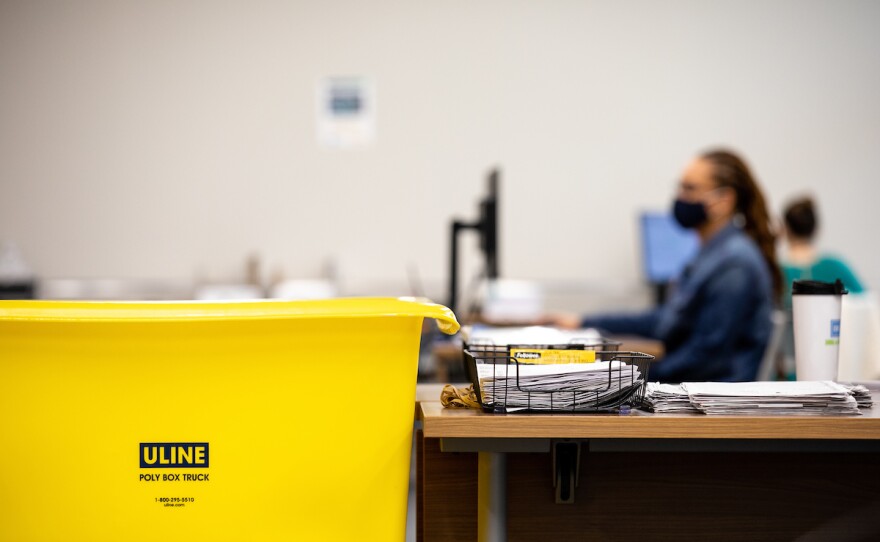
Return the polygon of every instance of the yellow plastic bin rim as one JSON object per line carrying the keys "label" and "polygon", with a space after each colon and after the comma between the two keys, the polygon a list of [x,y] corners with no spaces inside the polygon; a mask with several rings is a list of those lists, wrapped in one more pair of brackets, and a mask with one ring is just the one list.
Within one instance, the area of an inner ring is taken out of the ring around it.
{"label": "yellow plastic bin rim", "polygon": [[452,311],[446,307],[421,298],[375,298],[363,297],[300,301],[262,300],[232,301],[62,301],[36,300],[0,301],[0,321],[67,322],[137,321],[193,321],[260,320],[308,318],[342,318],[415,317],[432,318],[436,320],[441,331],[447,334],[455,334],[460,327]]}

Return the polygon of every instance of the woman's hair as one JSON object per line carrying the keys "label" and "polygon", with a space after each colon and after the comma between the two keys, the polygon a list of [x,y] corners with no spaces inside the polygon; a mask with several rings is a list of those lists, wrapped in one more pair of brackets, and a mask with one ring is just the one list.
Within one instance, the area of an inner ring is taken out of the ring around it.
{"label": "woman's hair", "polygon": [[734,153],[724,150],[710,150],[700,157],[713,165],[713,177],[718,187],[730,187],[735,191],[737,198],[737,211],[744,219],[743,229],[755,242],[763,255],[771,275],[774,292],[777,298],[781,297],[783,281],[781,273],[776,261],[775,246],[776,236],[772,229],[769,215],[763,194],[745,162]]}
{"label": "woman's hair", "polygon": [[791,234],[795,237],[805,239],[811,239],[813,236],[818,225],[818,219],[813,200],[809,197],[803,197],[790,202],[786,207],[784,213],[784,219],[786,227]]}

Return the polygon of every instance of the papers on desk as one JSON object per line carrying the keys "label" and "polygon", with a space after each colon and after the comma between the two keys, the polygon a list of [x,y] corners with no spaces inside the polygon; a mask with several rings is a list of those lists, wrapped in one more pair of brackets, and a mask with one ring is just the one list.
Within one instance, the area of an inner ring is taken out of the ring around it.
{"label": "papers on desk", "polygon": [[701,383],[666,384],[652,382],[647,384],[643,406],[654,413],[696,413],[719,414],[771,415],[858,415],[858,408],[869,408],[873,405],[870,392],[865,386],[841,384],[830,382],[791,382]]}
{"label": "papers on desk", "polygon": [[784,381],[782,382],[753,382],[731,383],[704,382],[696,383],[690,382],[682,384],[682,389],[687,392],[691,403],[702,412],[710,415],[727,414],[762,415],[859,415],[858,405],[855,399],[844,386],[830,381]]}
{"label": "papers on desk", "polygon": [[493,404],[510,412],[522,410],[559,411],[582,411],[595,410],[616,405],[639,391],[643,383],[638,366],[618,361],[581,364],[557,364],[537,365],[498,363],[477,363],[477,371],[484,404]]}

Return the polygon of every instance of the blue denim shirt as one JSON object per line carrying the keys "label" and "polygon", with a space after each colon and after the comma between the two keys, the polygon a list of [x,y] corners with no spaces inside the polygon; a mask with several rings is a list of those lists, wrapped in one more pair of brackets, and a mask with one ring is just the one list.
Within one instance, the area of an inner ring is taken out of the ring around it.
{"label": "blue denim shirt", "polygon": [[731,224],[715,235],[703,246],[694,260],[683,273],[675,290],[665,304],[646,313],[631,315],[609,315],[585,318],[582,323],[586,327],[595,327],[613,333],[631,333],[662,340],[666,349],[666,356],[650,367],[649,380],[668,382],[693,381],[747,381],[755,379],[772,331],[771,314],[773,307],[772,279],[767,265],[755,243],[740,229]]}

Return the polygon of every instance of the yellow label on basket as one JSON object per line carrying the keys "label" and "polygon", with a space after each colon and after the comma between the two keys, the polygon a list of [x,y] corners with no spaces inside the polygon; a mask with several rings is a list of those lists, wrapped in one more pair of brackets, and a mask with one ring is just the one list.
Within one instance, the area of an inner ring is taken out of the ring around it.
{"label": "yellow label on basket", "polygon": [[591,363],[596,361],[596,353],[592,350],[540,349],[533,349],[511,348],[511,355],[517,362],[525,364],[557,364],[580,363]]}

